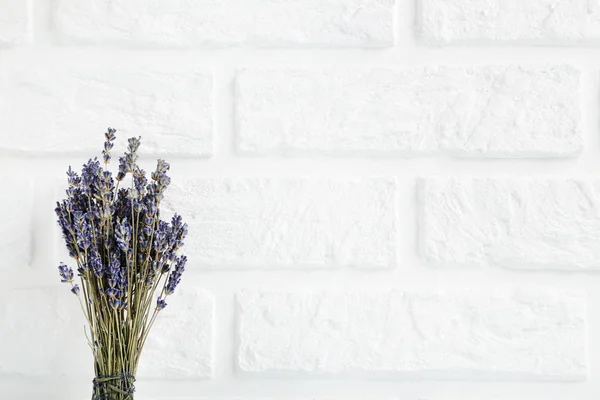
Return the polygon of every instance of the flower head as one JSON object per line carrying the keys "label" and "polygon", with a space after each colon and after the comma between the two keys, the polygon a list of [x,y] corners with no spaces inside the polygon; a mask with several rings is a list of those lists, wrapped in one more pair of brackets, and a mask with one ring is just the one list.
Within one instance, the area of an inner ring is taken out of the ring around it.
{"label": "flower head", "polygon": [[115,228],[115,237],[117,241],[118,246],[122,251],[127,252],[130,246],[131,237],[131,225],[127,219],[124,219],[119,222]]}
{"label": "flower head", "polygon": [[111,159],[110,151],[111,151],[114,145],[113,141],[116,139],[116,135],[115,137],[116,130],[114,129],[109,127],[106,132],[105,135],[104,149],[102,153],[105,164],[109,163]]}
{"label": "flower head", "polygon": [[64,283],[70,283],[73,281],[74,275],[73,270],[65,264],[61,262],[59,265],[58,270],[59,268],[59,274],[61,278],[61,282]]}
{"label": "flower head", "polygon": [[72,288],[71,287],[71,292],[76,295],[78,295],[80,291],[80,288],[78,284],[74,284]]}
{"label": "flower head", "polygon": [[165,294],[169,295],[173,294],[181,279],[181,277],[185,269],[185,265],[187,261],[187,257],[183,255],[176,259],[175,267],[171,273],[169,279],[165,288]]}
{"label": "flower head", "polygon": [[157,304],[156,309],[160,311],[160,310],[164,309],[167,305],[166,301],[160,297],[157,300]]}

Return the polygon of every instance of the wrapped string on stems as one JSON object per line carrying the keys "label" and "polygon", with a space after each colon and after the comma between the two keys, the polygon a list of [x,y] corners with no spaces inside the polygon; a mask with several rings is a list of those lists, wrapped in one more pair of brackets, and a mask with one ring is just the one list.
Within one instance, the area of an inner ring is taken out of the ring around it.
{"label": "wrapped string on stems", "polygon": [[[84,164],[80,176],[69,167],[67,174],[68,186],[65,199],[57,203],[55,210],[66,247],[73,260],[79,283],[72,268],[63,262],[58,266],[61,282],[68,284],[72,293],[77,296],[88,324],[86,334],[94,359],[93,400],[133,400],[135,376],[144,345],[157,316],[167,305],[166,298],[174,293],[184,271],[187,257],[179,254],[188,233],[187,226],[176,213],[170,221],[161,220],[160,204],[171,181],[167,174],[170,168],[167,162],[159,159],[156,168],[147,180],[146,174],[137,163],[141,138],[129,138],[126,152],[120,159],[116,176],[108,169],[117,132],[108,127],[102,153],[102,164],[96,157]],[[130,184],[126,183],[127,176],[131,176]]]}

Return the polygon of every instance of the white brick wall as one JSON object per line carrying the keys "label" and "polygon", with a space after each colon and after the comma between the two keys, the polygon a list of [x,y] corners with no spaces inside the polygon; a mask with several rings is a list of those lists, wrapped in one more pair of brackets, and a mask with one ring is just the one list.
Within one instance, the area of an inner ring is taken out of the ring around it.
{"label": "white brick wall", "polygon": [[585,312],[583,300],[560,293],[541,293],[529,288],[510,292],[466,293],[378,291],[374,293],[284,293],[278,292],[244,293],[238,297],[238,360],[241,370],[262,374],[282,372],[335,375],[363,373],[376,376],[450,379],[457,378],[582,380],[586,377],[585,332]]}
{"label": "white brick wall", "polygon": [[73,302],[73,298],[62,295],[60,288],[29,288],[25,289],[5,289],[0,296],[0,331],[2,339],[0,343],[0,370],[4,376],[51,377],[70,375],[84,380],[93,371],[92,358],[83,333],[84,320],[77,301]]}
{"label": "white brick wall", "polygon": [[419,9],[418,18],[423,39],[439,44],[452,43],[463,44],[501,42],[508,44],[514,43],[551,45],[562,44],[574,45],[581,44],[592,44],[600,39],[600,3],[594,0],[569,0],[565,1],[545,0],[417,0]]}
{"label": "white brick wall", "polygon": [[0,14],[0,47],[26,43],[30,40],[31,32],[31,23],[32,15],[30,11],[30,0],[15,1],[13,0],[0,0],[0,8],[2,11]]}
{"label": "white brick wall", "polygon": [[[157,67],[120,68],[116,67],[65,67],[3,68],[0,64],[0,122],[4,127],[0,136],[2,140],[0,148],[20,152],[67,153],[72,152],[89,153],[98,149],[94,127],[111,118],[115,129],[144,132],[147,152],[155,154],[212,155],[213,108],[212,91],[212,73],[208,71],[195,71],[193,67],[189,68],[168,69]],[[28,118],[29,107],[37,109],[36,118]]]}
{"label": "white brick wall", "polygon": [[32,252],[33,230],[32,221],[34,194],[33,181],[26,175],[9,176],[5,171],[0,177],[0,201],[2,205],[0,209],[0,249],[0,270],[17,269],[27,268],[30,264],[32,259]]}
{"label": "white brick wall", "polygon": [[273,0],[266,2],[259,0],[228,0],[216,1],[212,0],[157,2],[151,5],[145,0],[134,0],[117,4],[109,0],[57,0],[53,13],[56,28],[60,36],[68,41],[100,44],[162,46],[225,46],[229,45],[266,46],[380,46],[391,45],[393,41],[393,0],[309,0],[301,1]]}
{"label": "white brick wall", "polygon": [[297,269],[332,268],[393,268],[396,264],[396,252],[397,248],[395,206],[395,182],[391,179],[246,179],[198,180],[182,179],[171,184],[171,195],[164,203],[165,208],[190,216],[190,237],[187,243],[187,251],[201,268]]}
{"label": "white brick wall", "polygon": [[[241,72],[237,79],[236,113],[239,139],[238,148],[248,153],[306,155],[315,154],[338,155],[416,155],[446,153],[469,157],[482,156],[490,157],[569,156],[576,155],[580,147],[579,72],[565,64],[543,67],[500,65],[481,67],[420,66],[400,69],[367,68],[355,69],[331,69],[323,71],[299,70],[254,70]],[[284,121],[282,115],[290,115]]]}
{"label": "white brick wall", "polygon": [[[100,153],[105,127],[117,127],[119,139],[142,135],[142,166],[149,171],[159,156],[171,162],[173,183],[163,203],[166,217],[177,209],[190,225],[186,274],[149,340],[138,375],[138,400],[596,400],[600,391],[600,50],[600,0],[0,0],[0,400],[88,400],[93,369],[79,307],[56,273],[57,262],[67,259],[52,211],[65,186],[64,171]],[[115,147],[116,155],[125,149],[122,140]]]}
{"label": "white brick wall", "polygon": [[426,179],[421,182],[422,245],[424,256],[436,264],[447,265],[485,265],[519,269],[560,269],[575,270],[600,268],[600,248],[596,244],[600,239],[600,223],[599,204],[600,181],[594,181],[539,178],[535,179]]}

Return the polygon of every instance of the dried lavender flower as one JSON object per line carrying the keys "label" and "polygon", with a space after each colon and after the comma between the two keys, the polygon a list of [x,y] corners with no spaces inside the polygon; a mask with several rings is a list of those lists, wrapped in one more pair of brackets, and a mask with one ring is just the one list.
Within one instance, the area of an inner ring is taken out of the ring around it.
{"label": "dried lavender flower", "polygon": [[73,270],[65,264],[61,262],[59,265],[59,274],[61,278],[61,282],[64,283],[70,283],[73,281],[74,275]]}
{"label": "dried lavender flower", "polygon": [[109,163],[111,159],[110,151],[111,151],[114,145],[114,143],[113,143],[116,138],[115,134],[116,130],[109,127],[106,132],[105,135],[104,149],[102,153],[105,164]]}
{"label": "dried lavender flower", "polygon": [[163,299],[159,297],[157,300],[157,304],[156,308],[157,310],[161,310],[165,308],[167,305],[166,301]]}
{"label": "dried lavender flower", "polygon": [[[116,129],[108,128],[104,135],[102,154],[103,168],[98,158],[91,158],[84,163],[80,174],[68,167],[66,198],[56,203],[55,212],[69,256],[76,260],[79,283],[75,283],[75,275],[72,269],[62,262],[59,267],[61,282],[70,284],[72,293],[77,294],[88,323],[97,376],[132,376],[136,371],[141,351],[157,313],[168,305],[164,299],[175,292],[185,268],[187,257],[179,254],[188,231],[187,226],[177,214],[169,221],[161,220],[160,204],[171,182],[169,175],[170,165],[162,159],[157,160],[156,168],[147,179],[146,173],[138,164],[141,137],[129,138],[126,152],[120,157],[116,174],[108,169],[116,136]],[[131,187],[125,187],[125,176],[132,174]]]}
{"label": "dried lavender flower", "polygon": [[71,287],[71,292],[76,295],[78,295],[80,291],[80,288],[78,284],[74,284],[72,288]]}
{"label": "dried lavender flower", "polygon": [[177,259],[176,264],[174,269],[169,277],[169,279],[165,288],[165,294],[169,295],[173,294],[181,279],[181,277],[185,269],[185,265],[187,261],[187,257],[183,255]]}

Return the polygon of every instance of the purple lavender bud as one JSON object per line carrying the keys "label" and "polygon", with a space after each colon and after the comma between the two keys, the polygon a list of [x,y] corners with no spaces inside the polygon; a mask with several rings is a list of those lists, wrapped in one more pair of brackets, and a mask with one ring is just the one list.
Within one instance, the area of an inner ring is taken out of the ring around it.
{"label": "purple lavender bud", "polygon": [[[158,266],[160,266],[161,272],[161,274],[167,273],[170,270],[170,266],[168,262],[162,261],[158,263]],[[169,255],[172,254],[174,253],[169,253]]]}
{"label": "purple lavender bud", "polygon": [[[148,194],[145,199],[145,206],[148,219],[149,218],[153,220],[153,219],[157,213],[156,201],[155,200],[151,194]],[[148,187],[152,187],[152,185],[148,185]],[[154,221],[150,222],[151,223]]]}
{"label": "purple lavender bud", "polygon": [[100,171],[98,177],[99,178],[95,181],[95,185],[96,193],[95,198],[104,202],[105,203],[111,202],[114,197],[113,190],[114,192],[114,181],[112,177],[112,173],[109,171]]}
{"label": "purple lavender bud", "polygon": [[135,153],[126,153],[125,155],[127,166],[129,172],[134,172],[137,168],[137,164],[136,164],[138,157],[139,156]]}
{"label": "purple lavender bud", "polygon": [[170,167],[170,166],[165,160],[159,159],[157,160],[157,164],[156,171],[157,175],[163,174],[169,171]]}
{"label": "purple lavender bud", "polygon": [[164,221],[159,221],[155,233],[154,237],[154,241],[153,245],[156,252],[164,252],[168,249],[169,245],[169,241],[171,234],[171,229],[168,223]]}
{"label": "purple lavender bud", "polygon": [[182,247],[184,244],[183,240],[185,239],[188,233],[188,228],[187,224],[183,223],[181,216],[175,214],[172,219],[171,223],[174,239],[173,249],[176,250]]}
{"label": "purple lavender bud", "polygon": [[157,300],[157,310],[161,310],[165,308],[167,305],[166,301],[163,299],[159,297]]}
{"label": "purple lavender bud", "polygon": [[172,263],[175,262],[176,258],[176,253],[173,251],[167,251],[163,256],[163,258],[167,260]]}
{"label": "purple lavender bud", "polygon": [[103,276],[105,271],[104,272],[104,267],[102,263],[101,257],[97,250],[97,249],[92,247],[91,250],[88,255],[88,259],[92,270],[93,270],[94,275],[99,278]]}
{"label": "purple lavender bud", "polygon": [[141,136],[137,138],[133,137],[132,137],[128,139],[128,151],[132,153],[135,153],[138,149],[140,145],[141,141]]}
{"label": "purple lavender bud", "polygon": [[118,246],[122,251],[127,252],[129,248],[130,244],[131,236],[131,226],[128,220],[124,219],[126,220],[119,221],[119,222],[115,229],[115,237],[117,241]]}
{"label": "purple lavender bud", "polygon": [[117,278],[117,285],[118,289],[123,290],[127,289],[128,285],[128,280],[127,274],[126,274],[124,269],[120,269]]}
{"label": "purple lavender bud", "polygon": [[[137,258],[137,267],[142,266],[145,261],[146,257],[147,256],[140,251],[138,251]],[[141,243],[138,243],[138,250],[142,249],[141,248]]]}
{"label": "purple lavender bud", "polygon": [[115,297],[110,297],[108,303],[109,301],[109,304],[112,308],[117,309],[121,308],[121,301]]}
{"label": "purple lavender bud", "polygon": [[61,262],[59,265],[58,270],[59,268],[59,274],[61,278],[61,282],[64,283],[69,283],[73,281],[74,274],[72,269],[65,264]]}
{"label": "purple lavender bud", "polygon": [[171,179],[170,177],[166,175],[162,175],[159,179],[159,183],[164,187],[166,188],[171,183]]}
{"label": "purple lavender bud", "polygon": [[143,209],[143,205],[141,201],[137,199],[134,199],[132,203],[133,204],[133,208],[135,213],[141,213]]}
{"label": "purple lavender bud", "polygon": [[125,156],[123,156],[119,158],[119,163],[118,174],[116,178],[118,181],[122,181],[126,175],[129,171],[127,160]]}
{"label": "purple lavender bud", "polygon": [[134,177],[134,185],[141,197],[145,196],[147,183],[148,183],[145,175],[145,171],[141,169],[139,169],[135,172]]}
{"label": "purple lavender bud", "polygon": [[105,134],[105,139],[110,142],[114,141],[116,138],[116,134],[115,136],[116,130],[114,129],[109,127],[107,130],[107,132]]}
{"label": "purple lavender bud", "polygon": [[112,270],[118,270],[120,267],[120,260],[117,255],[113,253],[112,255],[111,253],[111,259],[109,263],[109,268]]}
{"label": "purple lavender bud", "polygon": [[[111,156],[109,152],[105,150],[102,153],[104,163],[107,164],[110,162],[111,158]],[[105,146],[107,144],[108,142],[105,142]]]}
{"label": "purple lavender bud", "polygon": [[82,184],[82,188],[85,194],[91,197],[95,194],[95,188],[96,183],[99,178],[99,174],[101,170],[99,161],[95,158],[89,160],[83,167],[81,177]]}
{"label": "purple lavender bud", "polygon": [[144,235],[149,236],[152,234],[152,219],[146,218],[144,222],[144,224],[143,231]]}
{"label": "purple lavender bud", "polygon": [[112,142],[108,141],[104,142],[104,151],[108,153],[113,148],[114,144]]}
{"label": "purple lavender bud", "polygon": [[187,257],[183,255],[177,259],[175,266],[169,277],[169,279],[165,288],[165,294],[169,295],[173,294],[181,279],[181,277],[185,269],[185,265],[187,261]]}
{"label": "purple lavender bud", "polygon": [[71,292],[76,295],[78,295],[80,291],[79,285],[77,284],[76,284],[71,288]]}
{"label": "purple lavender bud", "polygon": [[71,166],[70,165],[67,174],[68,178],[68,182],[71,187],[76,187],[80,185],[81,179],[77,174],[77,173],[72,170]]}
{"label": "purple lavender bud", "polygon": [[145,283],[146,287],[151,288],[154,284],[154,280],[156,276],[156,273],[154,269],[150,269],[148,272],[148,274]]}
{"label": "purple lavender bud", "polygon": [[182,225],[182,218],[180,215],[176,214],[175,213],[171,220],[171,224],[174,230],[178,230]]}
{"label": "purple lavender bud", "polygon": [[75,221],[74,220],[77,239],[77,244],[85,250],[89,249],[92,245],[92,228],[90,223],[86,219],[86,215],[79,211],[73,213]]}
{"label": "purple lavender bud", "polygon": [[[142,263],[140,262],[144,260],[145,260],[147,251],[149,250],[150,246],[149,240],[144,233],[145,232],[140,232],[140,234],[138,240],[138,249],[140,253],[138,255],[138,264]],[[140,260],[140,256],[141,258],[143,260]]]}

